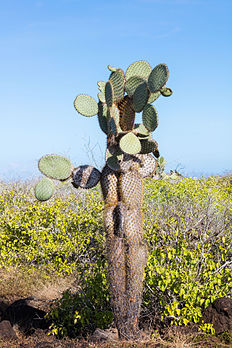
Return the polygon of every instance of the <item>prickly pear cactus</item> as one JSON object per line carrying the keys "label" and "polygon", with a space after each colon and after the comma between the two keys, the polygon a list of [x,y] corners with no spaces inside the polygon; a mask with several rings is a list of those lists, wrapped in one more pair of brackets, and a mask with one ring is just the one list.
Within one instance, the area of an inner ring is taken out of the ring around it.
{"label": "prickly pear cactus", "polygon": [[[143,237],[143,218],[142,213],[143,191],[143,178],[150,176],[155,173],[157,165],[155,157],[159,157],[158,143],[152,139],[152,132],[158,127],[158,113],[152,103],[161,95],[166,97],[172,95],[172,90],[165,87],[169,74],[168,67],[164,64],[157,65],[154,69],[145,61],[137,61],[129,66],[125,73],[120,69],[108,65],[110,75],[107,82],[99,81],[98,103],[90,96],[83,94],[77,96],[74,103],[77,112],[86,117],[98,116],[99,125],[101,129],[107,136],[106,163],[101,173],[96,168],[87,165],[74,168],[69,160],[64,157],[56,155],[46,155],[39,162],[39,170],[48,177],[42,179],[35,188],[35,194],[38,200],[44,201],[50,198],[54,191],[54,185],[51,179],[63,181],[71,179],[74,187],[90,188],[94,186],[100,181],[105,205],[103,218],[106,235],[106,254],[108,262],[108,275],[112,307],[119,336],[124,339],[137,338],[139,331],[138,322],[142,297],[144,268],[147,260],[147,249]],[[136,112],[142,112],[142,124],[136,124],[135,122]]]}

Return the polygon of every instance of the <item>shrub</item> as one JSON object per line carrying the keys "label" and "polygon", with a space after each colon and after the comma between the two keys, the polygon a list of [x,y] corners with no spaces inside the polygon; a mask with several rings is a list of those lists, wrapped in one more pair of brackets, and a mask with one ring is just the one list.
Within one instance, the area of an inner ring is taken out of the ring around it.
{"label": "shrub", "polygon": [[151,180],[147,186],[147,190],[150,194],[146,200],[145,211],[146,217],[145,221],[146,233],[150,251],[145,277],[146,289],[144,296],[145,307],[159,317],[170,318],[172,323],[178,324],[197,323],[202,314],[202,310],[217,298],[224,296],[231,296],[232,280],[232,245],[231,241],[232,233],[232,201],[230,193],[230,188],[217,178],[209,178],[200,180],[184,179],[174,184],[168,181],[155,182]]}
{"label": "shrub", "polygon": [[[152,179],[147,180],[145,185],[144,216],[145,233],[150,253],[146,269],[143,308],[143,315],[148,317],[167,318],[174,324],[186,324],[190,322],[198,322],[204,308],[217,298],[223,296],[232,296],[232,177],[211,177],[206,179],[195,179],[185,178],[177,181],[167,180],[156,181]],[[106,279],[107,269],[104,252],[105,246],[105,238],[102,222],[102,211],[103,207],[99,191],[95,189],[88,192],[82,190],[73,192],[63,193],[58,192],[50,202],[38,203],[31,192],[31,185],[16,183],[1,185],[0,202],[0,265],[5,268],[14,265],[30,269],[42,270],[46,269],[48,274],[66,275],[75,272],[81,288],[77,295],[67,291],[60,300],[55,302],[51,314],[53,322],[51,332],[58,335],[86,335],[97,327],[104,328],[108,327],[112,320],[112,313],[109,306],[109,296]]]}
{"label": "shrub", "polygon": [[81,290],[76,294],[71,293],[69,290],[65,292],[60,300],[56,300],[51,307],[51,311],[48,316],[52,323],[50,327],[50,333],[59,337],[68,336],[70,337],[83,336],[93,333],[96,328],[104,329],[109,327],[113,320],[113,314],[111,310],[105,271],[104,262],[102,264],[98,262],[94,270],[94,276],[90,277],[88,273],[87,277],[88,281],[86,281],[86,274],[83,274],[80,280]]}

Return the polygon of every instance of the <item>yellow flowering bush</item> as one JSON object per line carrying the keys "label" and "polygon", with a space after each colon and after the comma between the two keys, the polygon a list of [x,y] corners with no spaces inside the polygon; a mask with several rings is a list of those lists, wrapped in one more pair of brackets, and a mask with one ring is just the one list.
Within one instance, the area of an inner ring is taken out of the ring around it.
{"label": "yellow flowering bush", "polygon": [[185,325],[189,322],[198,322],[202,314],[202,310],[219,297],[232,295],[232,188],[232,178],[223,178],[211,177],[207,179],[183,179],[174,183],[168,180],[158,181],[147,181],[144,210],[145,216],[145,228],[150,251],[146,272],[146,289],[144,297],[145,312],[152,312],[156,317],[169,318],[171,323]]}
{"label": "yellow flowering bush", "polygon": [[48,202],[40,203],[34,197],[33,190],[20,190],[19,187],[11,188],[10,185],[4,190],[2,190],[0,198],[0,244],[1,256],[0,263],[2,266],[13,265],[26,265],[31,268],[46,268],[47,272],[56,272],[64,274],[70,274],[75,270],[78,264],[93,262],[95,246],[94,248],[95,239],[97,239],[100,248],[103,249],[104,239],[102,227],[102,210],[103,204],[100,199],[98,190],[93,190],[88,192],[72,193],[62,195],[58,195]]}

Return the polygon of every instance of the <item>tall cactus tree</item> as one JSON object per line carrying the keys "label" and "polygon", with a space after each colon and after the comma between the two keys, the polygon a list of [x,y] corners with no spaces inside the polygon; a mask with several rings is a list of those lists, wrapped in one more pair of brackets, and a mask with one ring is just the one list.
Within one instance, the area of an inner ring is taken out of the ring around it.
{"label": "tall cactus tree", "polygon": [[[166,97],[172,95],[172,89],[165,87],[169,74],[168,67],[164,64],[157,65],[153,70],[147,61],[137,61],[129,66],[125,73],[120,69],[108,66],[111,73],[107,82],[98,82],[99,91],[98,98],[98,103],[90,96],[83,94],[77,96],[74,103],[77,112],[86,117],[97,115],[100,127],[107,137],[106,163],[101,172],[91,166],[85,165],[74,168],[70,161],[63,156],[55,155],[46,155],[39,160],[39,169],[46,176],[35,186],[35,194],[38,200],[44,201],[50,198],[54,191],[53,179],[64,181],[72,178],[72,183],[75,188],[81,187],[87,189],[96,185],[100,181],[105,205],[103,218],[106,235],[106,254],[108,262],[108,276],[112,307],[120,338],[133,339],[137,337],[139,333],[138,321],[139,317],[142,297],[144,268],[147,260],[147,250],[143,235],[143,219],[142,212],[143,190],[143,178],[150,176],[155,173],[157,164],[155,157],[159,158],[158,144],[152,137],[152,132],[158,127],[158,114],[152,103],[161,95]],[[135,123],[135,114],[142,112],[142,124]]]}

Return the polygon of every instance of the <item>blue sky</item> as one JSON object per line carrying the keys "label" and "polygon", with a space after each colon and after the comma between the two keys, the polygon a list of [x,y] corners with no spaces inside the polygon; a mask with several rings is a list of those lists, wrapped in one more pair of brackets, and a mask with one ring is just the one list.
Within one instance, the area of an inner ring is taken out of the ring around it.
{"label": "blue sky", "polygon": [[106,140],[98,125],[96,117],[84,118],[75,111],[73,104],[76,95],[86,93],[97,99],[98,88],[97,80],[107,81],[109,75],[108,64],[125,69],[133,62],[139,60],[147,60],[153,67],[160,63],[165,63],[169,66],[170,76],[167,84],[174,92],[170,98],[159,98],[155,103],[159,116],[159,126],[152,136],[159,142],[160,152],[168,162],[167,169],[182,168],[183,173],[189,175],[219,175],[232,171],[232,113],[231,109],[232,93],[232,23],[232,0],[121,0],[113,1],[45,0],[0,0],[0,106],[0,180],[26,179],[40,175],[37,166],[38,159],[45,154],[56,153],[69,157],[76,166],[83,164],[94,164],[99,168],[103,166]]}

